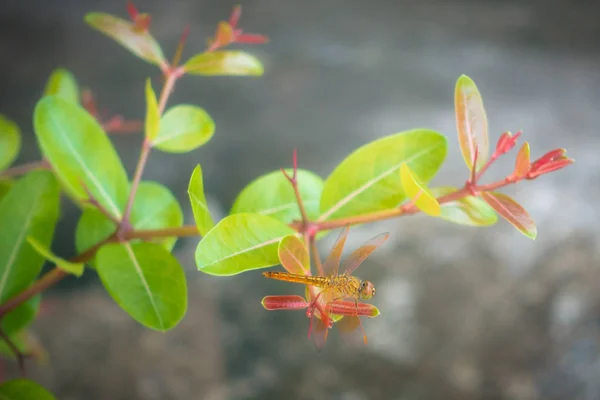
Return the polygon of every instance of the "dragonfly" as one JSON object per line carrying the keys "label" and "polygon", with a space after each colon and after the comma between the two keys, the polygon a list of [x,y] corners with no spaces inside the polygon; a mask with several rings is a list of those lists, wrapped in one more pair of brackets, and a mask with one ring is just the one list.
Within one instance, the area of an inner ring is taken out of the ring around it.
{"label": "dragonfly", "polygon": [[[263,272],[264,276],[271,279],[307,285],[307,290],[312,300],[306,314],[311,320],[309,331],[309,337],[312,335],[317,347],[322,347],[325,342],[329,328],[333,327],[334,321],[342,333],[349,333],[361,328],[364,343],[367,344],[367,338],[359,318],[358,300],[370,300],[375,296],[376,290],[374,284],[368,280],[362,280],[352,275],[356,268],[364,262],[368,256],[388,238],[389,233],[380,234],[365,243],[344,260],[341,274],[339,273],[341,257],[350,227],[346,226],[340,234],[322,268],[322,275],[315,276],[273,271]],[[351,309],[345,310],[343,316],[332,312],[333,302],[353,300],[355,307],[355,314]]]}

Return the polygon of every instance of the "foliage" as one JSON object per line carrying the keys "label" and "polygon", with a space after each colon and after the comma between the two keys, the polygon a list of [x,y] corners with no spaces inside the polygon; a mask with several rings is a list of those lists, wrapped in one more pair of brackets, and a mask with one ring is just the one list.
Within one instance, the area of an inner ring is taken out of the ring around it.
{"label": "foliage", "polygon": [[[87,272],[84,265],[95,268],[108,294],[132,319],[153,330],[168,331],[179,324],[187,311],[187,285],[183,268],[171,253],[177,237],[201,235],[194,257],[199,271],[220,277],[281,265],[290,273],[305,276],[326,274],[339,259],[345,236],[322,265],[315,243],[325,233],[334,229],[422,212],[452,223],[481,227],[495,224],[499,215],[532,240],[537,236],[536,224],[523,207],[499,189],[561,169],[573,162],[562,149],[553,150],[532,162],[529,143],[525,142],[517,153],[514,170],[499,181],[481,185],[480,181],[491,164],[514,148],[521,133],[502,133],[491,156],[486,115],[481,95],[472,78],[462,75],[456,82],[454,100],[458,141],[469,175],[464,186],[427,187],[445,162],[448,140],[443,134],[427,129],[407,130],[371,141],[350,154],[325,178],[305,169],[298,169],[295,151],[291,168],[266,173],[241,189],[227,217],[214,222],[205,197],[206,182],[200,164],[191,173],[188,190],[195,225],[184,225],[182,207],[166,185],[141,179],[152,149],[173,153],[190,152],[208,143],[215,133],[215,122],[205,109],[189,104],[166,105],[177,81],[188,75],[260,76],[265,72],[261,61],[244,51],[224,49],[233,43],[260,44],[269,40],[263,35],[246,33],[238,26],[242,8],[236,7],[228,21],[220,21],[207,49],[178,64],[189,32],[185,30],[171,63],[150,31],[151,18],[128,4],[129,20],[96,11],[84,17],[90,26],[114,40],[141,59],[159,68],[164,78],[158,97],[149,78],[145,84],[146,115],[143,122],[125,119],[118,114],[108,119],[100,118],[92,93],[80,89],[72,72],[58,67],[49,77],[43,95],[33,110],[34,130],[43,158],[40,162],[11,167],[21,148],[20,128],[5,116],[0,116],[0,328],[3,354],[12,354],[23,368],[27,329],[37,313],[42,292],[69,274],[78,277]],[[77,256],[67,260],[53,253],[51,247],[59,215],[61,190],[82,209],[76,232]],[[307,316],[325,321],[328,312],[315,300],[316,288],[308,284],[304,295],[266,296],[261,303],[267,310],[286,309],[306,310]],[[111,133],[144,130],[144,138],[134,176],[128,176],[109,137]],[[374,317],[380,314],[374,305],[334,299],[326,306],[334,317],[331,322],[341,327],[360,316]],[[29,380],[14,380],[0,386],[1,398],[53,398],[45,390]],[[354,253],[354,268],[381,243],[380,239],[362,246],[362,253]],[[55,267],[40,277],[45,259]],[[331,326],[322,327],[325,334]]]}

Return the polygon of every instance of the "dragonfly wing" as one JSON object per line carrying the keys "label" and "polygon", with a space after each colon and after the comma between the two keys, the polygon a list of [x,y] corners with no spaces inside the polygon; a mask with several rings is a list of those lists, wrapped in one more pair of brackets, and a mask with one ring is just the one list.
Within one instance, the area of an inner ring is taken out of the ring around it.
{"label": "dragonfly wing", "polygon": [[349,225],[345,226],[337,240],[323,265],[323,272],[325,276],[337,275],[340,263],[340,261],[343,249],[349,230]]}
{"label": "dragonfly wing", "polygon": [[356,315],[352,316],[347,315],[335,324],[339,331],[341,335],[342,339],[346,344],[353,345],[362,343],[367,344],[367,337],[363,326],[359,316]]}
{"label": "dragonfly wing", "polygon": [[374,250],[387,240],[389,233],[383,233],[376,236],[368,241],[360,247],[353,252],[344,262],[343,274],[349,275],[367,258]]}

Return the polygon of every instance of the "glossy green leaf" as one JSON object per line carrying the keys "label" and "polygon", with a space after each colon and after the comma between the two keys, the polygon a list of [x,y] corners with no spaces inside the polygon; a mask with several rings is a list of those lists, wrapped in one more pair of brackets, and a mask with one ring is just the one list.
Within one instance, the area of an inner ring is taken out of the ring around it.
{"label": "glossy green leaf", "polygon": [[48,80],[44,93],[45,96],[56,95],[61,97],[66,100],[75,104],[79,104],[79,88],[74,76],[71,72],[63,68],[58,68],[53,71]]}
{"label": "glossy green leaf", "polygon": [[59,257],[52,253],[50,249],[42,244],[33,237],[28,237],[27,239],[30,245],[45,259],[56,265],[59,268],[78,277],[82,276],[84,269],[84,263],[74,263]]}
{"label": "glossy green leaf", "polygon": [[382,138],[363,146],[355,151],[339,164],[325,182],[321,199],[320,208],[322,212],[321,220],[353,216],[396,207],[406,198],[398,175],[400,167],[405,162],[425,185],[433,178],[445,159],[447,148],[447,139],[442,135],[434,131],[425,129],[415,129]]}
{"label": "glossy green leaf", "polygon": [[501,216],[526,236],[532,239],[535,239],[537,235],[537,229],[533,220],[522,206],[509,196],[498,192],[482,192],[481,197]]}
{"label": "glossy green leaf", "polygon": [[264,72],[264,68],[261,62],[257,58],[250,54],[240,51],[214,51],[216,52],[203,53],[196,55],[191,58],[184,64],[184,68],[187,73],[195,75],[204,75],[208,76],[221,75],[261,76]]}
{"label": "glossy green leaf", "polygon": [[0,201],[1,201],[3,197],[7,194],[12,187],[13,185],[13,181],[9,180],[0,180]]}
{"label": "glossy green leaf", "polygon": [[14,335],[34,321],[39,310],[41,299],[41,295],[36,295],[25,302],[10,312],[1,320],[0,325],[4,333],[10,336]]}
{"label": "glossy green leaf", "polygon": [[215,226],[214,222],[209,211],[204,192],[202,170],[200,165],[197,165],[193,172],[189,182],[188,193],[195,221],[197,227],[200,234],[203,236]]}
{"label": "glossy green leaf", "polygon": [[517,155],[515,163],[514,175],[517,177],[522,177],[526,175],[529,171],[531,167],[530,154],[530,147],[528,142],[524,142]]}
{"label": "glossy green leaf", "polygon": [[44,260],[27,242],[26,238],[30,236],[47,246],[51,243],[55,226],[59,216],[59,201],[60,189],[58,184],[50,171],[32,171],[20,179],[0,202],[0,267],[0,303],[13,296],[30,285],[41,271]]}
{"label": "glossy green leaf", "polygon": [[103,246],[98,252],[96,260],[98,273],[104,286],[112,297],[130,316],[143,325],[149,328],[160,331],[166,331],[176,326],[185,315],[187,308],[187,288],[184,271],[175,257],[168,252],[164,247],[154,243],[116,243]]}
{"label": "glossy green leaf", "polygon": [[88,199],[87,188],[91,194],[105,209],[117,218],[121,218],[123,209],[128,197],[129,183],[125,170],[115,149],[97,121],[81,107],[73,104],[57,96],[48,96],[39,101],[34,112],[34,127],[40,148],[52,166],[53,170],[68,193],[76,199],[82,201]]}
{"label": "glossy green leaf", "polygon": [[95,12],[86,14],[84,19],[87,24],[106,35],[112,38],[128,49],[131,52],[142,59],[158,66],[165,65],[167,62],[158,42],[153,38],[147,30],[138,29],[133,23],[105,13]]}
{"label": "glossy green leaf", "polygon": [[406,163],[401,165],[400,172],[401,185],[405,193],[418,209],[431,216],[439,216],[441,212],[440,205],[436,199],[431,193],[427,186],[421,183],[418,178],[416,178]]}
{"label": "glossy green leaf", "polygon": [[77,224],[75,234],[75,247],[79,254],[91,248],[98,243],[106,239],[116,231],[116,224],[110,220],[96,208],[91,206],[84,207],[83,212]]}
{"label": "glossy green leaf", "polygon": [[280,242],[278,248],[278,254],[281,265],[290,273],[302,275],[307,275],[310,271],[310,258],[308,250],[302,241],[296,235],[290,235],[283,238]]}
{"label": "glossy green leaf", "polygon": [[159,131],[160,121],[160,114],[157,99],[152,87],[150,78],[148,78],[146,82],[146,87],[145,91],[146,97],[146,108],[145,131],[146,138],[150,141],[155,140],[157,136]]}
{"label": "glossy green leaf", "polygon": [[[231,213],[247,212],[268,215],[286,223],[301,219],[301,216],[292,186],[280,170],[262,176],[254,180],[242,190],[234,202]],[[319,204],[324,184],[322,178],[309,171],[299,169],[297,173],[298,185],[301,197],[309,219],[316,219],[320,214]],[[291,175],[293,170],[287,168],[286,172]]]}
{"label": "glossy green leaf", "polygon": [[[179,202],[168,188],[156,182],[146,181],[140,181],[130,217],[130,223],[134,229],[158,229],[179,227],[183,225],[183,213]],[[94,207],[85,207],[76,227],[75,239],[77,251],[81,253],[107,238],[116,231],[116,225]],[[177,237],[156,239],[155,243],[162,243],[167,250],[171,250],[175,245]]]}
{"label": "glossy green leaf", "polygon": [[52,394],[40,385],[33,381],[21,378],[4,382],[0,387],[0,400],[54,400],[55,398]]}
{"label": "glossy green leaf", "polygon": [[[447,221],[459,224],[473,226],[489,226],[495,224],[498,218],[496,212],[484,201],[480,197],[468,196],[457,200],[441,204],[441,211],[440,218],[447,220]],[[438,187],[430,189],[432,194],[437,198],[444,196],[457,191],[458,189],[454,187]]]}
{"label": "glossy green leaf", "polygon": [[[132,209],[130,220],[133,227],[138,230],[175,228],[183,225],[183,212],[179,203],[169,188],[157,182],[149,181],[142,181],[138,187],[138,191]],[[157,243],[161,243],[166,249],[171,250],[175,245],[177,237],[159,239],[153,240]]]}
{"label": "glossy green leaf", "polygon": [[200,242],[195,253],[196,263],[199,270],[208,274],[225,276],[238,274],[246,271],[273,266],[279,264],[278,249],[279,242],[283,237],[296,233],[293,229],[281,222],[271,217],[259,214],[239,213],[227,217],[220,221],[213,229],[208,232]]}
{"label": "glossy green leaf", "polygon": [[17,124],[0,114],[0,171],[4,170],[12,164],[18,155],[21,148],[21,135],[20,130]]}
{"label": "glossy green leaf", "polygon": [[478,172],[488,159],[489,151],[488,126],[487,118],[482,99],[477,87],[471,78],[463,74],[457,81],[455,88],[455,108],[457,129],[460,148],[465,162],[471,171],[474,163],[475,151],[477,148],[477,162],[476,169]]}
{"label": "glossy green leaf", "polygon": [[203,109],[199,107],[190,105],[178,105],[167,110],[160,121],[160,126],[158,134],[152,142],[152,146],[163,151],[173,153],[179,153],[188,152],[198,148],[210,140],[214,134],[215,128],[215,123],[207,112]]}

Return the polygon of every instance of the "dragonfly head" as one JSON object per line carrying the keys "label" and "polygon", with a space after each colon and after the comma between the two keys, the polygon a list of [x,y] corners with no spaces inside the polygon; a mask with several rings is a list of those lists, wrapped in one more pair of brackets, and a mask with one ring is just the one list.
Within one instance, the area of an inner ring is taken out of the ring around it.
{"label": "dragonfly head", "polygon": [[376,290],[372,282],[371,282],[367,280],[363,280],[365,281],[361,281],[359,292],[361,300],[366,300],[371,299],[374,295],[375,297]]}

